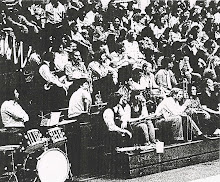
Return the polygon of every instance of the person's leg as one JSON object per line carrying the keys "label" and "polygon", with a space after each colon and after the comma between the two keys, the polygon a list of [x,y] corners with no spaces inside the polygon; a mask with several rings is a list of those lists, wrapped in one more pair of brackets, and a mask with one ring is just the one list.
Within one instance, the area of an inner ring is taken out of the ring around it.
{"label": "person's leg", "polygon": [[143,132],[145,139],[145,144],[150,144],[149,135],[148,128],[147,124],[143,123],[139,124],[136,126],[140,128],[144,131]]}
{"label": "person's leg", "polygon": [[146,124],[147,124],[149,133],[150,140],[152,143],[156,143],[155,134],[155,129],[153,124],[151,120],[148,120]]}
{"label": "person's leg", "polygon": [[202,131],[200,129],[194,121],[190,116],[187,116],[187,119],[192,126],[192,128],[193,132],[197,135],[202,135]]}
{"label": "person's leg", "polygon": [[181,116],[172,116],[174,117],[170,117],[169,120],[172,121],[171,130],[172,128],[173,137],[175,141],[180,141],[184,140],[183,133],[183,127],[182,120]]}

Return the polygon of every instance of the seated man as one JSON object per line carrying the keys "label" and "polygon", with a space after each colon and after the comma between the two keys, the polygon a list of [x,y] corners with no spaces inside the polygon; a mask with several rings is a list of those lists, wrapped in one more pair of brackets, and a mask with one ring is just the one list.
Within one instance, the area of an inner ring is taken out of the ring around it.
{"label": "seated man", "polygon": [[177,85],[177,81],[175,76],[173,72],[172,73],[172,69],[174,65],[173,66],[173,61],[168,58],[164,58],[161,63],[162,65],[161,64],[161,69],[157,72],[155,76],[156,82],[159,86],[164,88],[166,92],[169,92],[173,87]]}
{"label": "seated man", "polygon": [[114,151],[116,147],[124,147],[129,145],[129,138],[132,138],[132,134],[129,130],[122,128],[117,119],[118,108],[118,104],[121,98],[122,97],[118,94],[113,94],[109,96],[109,101],[104,112],[103,113],[103,118],[109,132],[105,134],[108,136],[104,138],[107,140],[105,141],[106,145],[106,146],[110,152],[113,152]]}
{"label": "seated man", "polygon": [[81,144],[81,132],[80,123],[82,123],[88,121],[89,117],[88,116],[89,109],[92,101],[89,89],[89,84],[87,80],[85,79],[79,79],[75,81],[74,85],[77,89],[71,96],[71,97],[69,101],[68,116],[68,120],[69,119],[73,120],[73,122],[67,125],[66,126],[66,134],[68,141],[67,140],[67,145],[69,153],[68,157],[70,161],[72,168],[72,173],[75,175],[79,175],[80,166],[81,160],[80,162]]}
{"label": "seated man", "polygon": [[145,141],[145,145],[148,146],[153,146],[156,144],[155,133],[155,129],[151,119],[145,119],[149,116],[148,111],[146,104],[146,100],[142,94],[142,92],[137,91],[133,91],[131,94],[130,102],[131,104],[131,127],[137,127],[142,129],[144,133]]}
{"label": "seated man", "polygon": [[208,129],[209,129],[208,134],[212,135],[213,134],[215,135],[220,133],[220,126],[219,117],[220,119],[219,106],[220,102],[219,101],[219,90],[216,88],[215,88],[213,80],[212,80],[208,78],[204,80],[204,86],[201,90],[201,97],[200,97],[202,108],[210,114],[210,121]]}
{"label": "seated man", "polygon": [[[0,145],[19,145],[23,143],[25,123],[29,121],[29,117],[28,115],[21,106],[18,102],[19,100],[19,95],[18,88],[10,88],[10,90],[7,90],[6,96],[8,97],[6,101],[5,100],[1,106],[1,116],[3,125],[6,130],[3,129],[0,133]],[[1,161],[0,170],[0,174],[2,171],[2,167],[5,167],[5,169],[9,168],[7,167],[10,162],[8,156],[7,158],[8,152],[6,156],[4,152],[0,154],[3,158],[2,154],[5,155],[4,157]],[[15,160],[14,158],[16,164],[22,164],[24,155],[22,153],[18,156],[15,155]]]}
{"label": "seated man", "polygon": [[93,81],[93,93],[95,94],[99,91],[101,92],[104,102],[106,102],[107,98],[107,96],[114,92],[116,87],[116,85],[118,82],[118,74],[116,70],[109,65],[110,61],[107,57],[105,53],[101,52],[102,53],[96,53],[95,56],[95,60],[90,63],[89,62],[88,69],[89,71]]}
{"label": "seated man", "polygon": [[69,81],[72,81],[76,79],[84,78],[88,78],[88,72],[84,63],[82,59],[80,51],[76,50],[74,51],[69,56],[70,62],[65,65],[64,70],[67,77],[68,82]]}
{"label": "seated man", "polygon": [[194,133],[202,139],[204,139],[204,137],[202,134],[202,133],[198,127],[195,123],[190,117],[185,114],[185,111],[190,104],[190,101],[188,100],[187,99],[183,105],[180,105],[179,103],[183,98],[183,92],[181,89],[177,88],[173,88],[170,93],[170,97],[165,98],[158,106],[156,109],[156,110],[155,114],[159,116],[162,115],[164,118],[166,123],[167,122],[171,122],[171,128],[174,142],[180,142],[184,141],[183,129],[183,125],[182,116],[186,116],[188,120],[192,126],[193,130]]}

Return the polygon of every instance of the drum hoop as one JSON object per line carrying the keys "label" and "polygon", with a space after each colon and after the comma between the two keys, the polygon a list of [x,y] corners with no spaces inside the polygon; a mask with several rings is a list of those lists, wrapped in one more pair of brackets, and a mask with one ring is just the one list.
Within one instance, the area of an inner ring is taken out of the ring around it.
{"label": "drum hoop", "polygon": [[60,127],[52,127],[54,128],[49,128],[48,131],[61,130],[63,129]]}
{"label": "drum hoop", "polygon": [[[50,149],[49,149],[43,152],[37,159],[37,163],[36,168],[38,173],[38,171],[40,163],[40,159],[44,156],[50,151],[58,151],[62,153],[66,159],[68,168],[67,170],[67,174],[65,178],[66,180],[70,171],[70,164],[69,160],[67,156],[63,151],[58,148],[52,148]],[[40,178],[40,177],[38,174],[39,178]]]}

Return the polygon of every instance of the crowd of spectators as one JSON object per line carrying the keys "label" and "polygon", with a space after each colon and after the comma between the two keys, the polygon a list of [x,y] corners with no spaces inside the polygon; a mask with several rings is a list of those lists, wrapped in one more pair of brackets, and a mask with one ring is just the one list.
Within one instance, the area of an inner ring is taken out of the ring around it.
{"label": "crowd of spectators", "polygon": [[[220,36],[219,32],[220,22],[220,2],[212,1],[196,1],[195,5],[191,8],[189,0],[178,1],[166,0],[157,0],[151,1],[143,13],[138,7],[136,1],[110,1],[107,8],[103,8],[101,0],[49,0],[29,1],[5,0],[0,3],[0,22],[1,38],[5,37],[9,27],[17,42],[22,41],[24,45],[24,55],[28,57],[28,63],[20,70],[25,80],[20,85],[26,94],[28,109],[32,108],[33,117],[37,116],[40,110],[45,113],[68,106],[69,99],[75,89],[75,80],[82,78],[88,78],[93,101],[97,93],[101,93],[103,102],[107,102],[110,94],[126,87],[131,92],[135,90],[150,90],[150,95],[156,95],[161,98],[168,93],[175,87],[183,88],[183,83],[195,85],[201,97],[201,104],[206,106],[206,110],[218,112],[220,100],[219,93],[220,71]],[[213,102],[210,104],[210,97]],[[154,112],[155,108],[149,111]],[[30,55],[27,51],[31,50]]]}

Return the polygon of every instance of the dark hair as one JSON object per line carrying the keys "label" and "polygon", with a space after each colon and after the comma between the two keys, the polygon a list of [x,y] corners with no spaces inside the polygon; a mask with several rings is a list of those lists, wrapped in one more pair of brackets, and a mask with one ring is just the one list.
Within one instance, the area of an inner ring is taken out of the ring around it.
{"label": "dark hair", "polygon": [[120,100],[121,96],[119,93],[112,93],[114,94],[110,94],[108,97],[108,103],[106,107],[107,108],[112,108],[118,104]]}
{"label": "dark hair", "polygon": [[54,56],[52,52],[45,52],[42,56],[42,60],[46,61],[53,62],[54,58]]}
{"label": "dark hair", "polygon": [[192,96],[192,87],[196,87],[198,89],[196,85],[192,84],[189,84],[188,87],[188,95],[191,96]]}
{"label": "dark hair", "polygon": [[174,97],[172,96],[176,95],[181,91],[183,90],[179,88],[172,88],[169,94],[170,97]]}
{"label": "dark hair", "polygon": [[9,85],[6,90],[5,95],[5,99],[7,100],[11,100],[15,98],[14,93],[15,90],[17,90],[20,95],[22,91],[21,90],[20,86],[17,84],[12,84],[14,85]]}
{"label": "dark hair", "polygon": [[134,90],[131,92],[130,99],[130,103],[134,103],[133,104],[138,102],[136,102],[137,100],[135,98],[135,96],[140,94],[140,91],[138,90]]}
{"label": "dark hair", "polygon": [[168,67],[168,64],[172,62],[172,60],[170,58],[166,57],[162,60],[161,64],[161,68],[163,68],[163,69]]}

